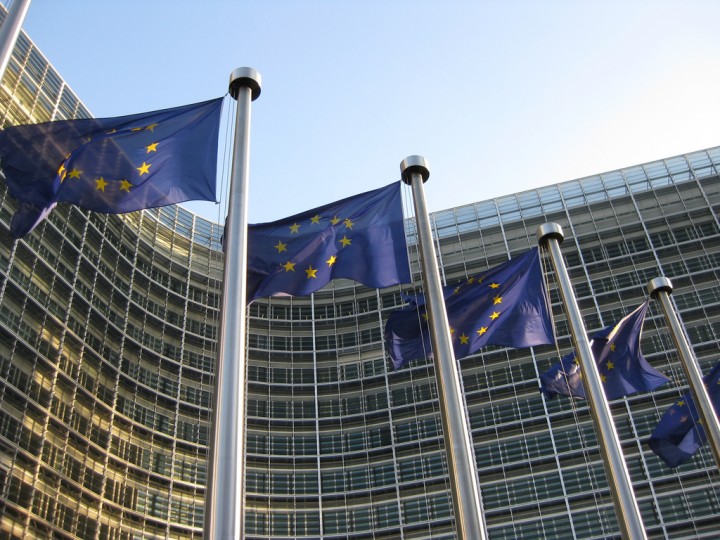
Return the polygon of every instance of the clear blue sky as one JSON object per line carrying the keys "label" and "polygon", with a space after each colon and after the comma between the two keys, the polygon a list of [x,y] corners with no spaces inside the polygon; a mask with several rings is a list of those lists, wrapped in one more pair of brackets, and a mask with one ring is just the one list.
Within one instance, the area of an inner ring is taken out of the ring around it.
{"label": "clear blue sky", "polygon": [[[432,174],[425,190],[431,212],[720,144],[720,0],[531,1],[412,0],[145,0],[34,0],[23,27],[96,117],[117,116],[205,100],[225,94],[231,70],[244,65],[257,69],[263,77],[262,96],[252,104],[250,221],[259,222],[273,220],[398,180],[400,160],[417,153],[428,158]],[[187,206],[213,220],[219,215],[216,205]]]}

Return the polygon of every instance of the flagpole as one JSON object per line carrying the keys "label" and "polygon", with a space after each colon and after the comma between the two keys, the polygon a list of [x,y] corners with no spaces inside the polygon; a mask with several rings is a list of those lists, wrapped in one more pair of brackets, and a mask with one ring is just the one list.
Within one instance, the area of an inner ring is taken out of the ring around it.
{"label": "flagpole", "polygon": [[0,30],[0,80],[3,78],[17,40],[19,34],[30,4],[30,0],[14,0],[10,7]]}
{"label": "flagpole", "polygon": [[561,226],[555,223],[547,223],[538,227],[537,236],[540,244],[548,246],[551,258],[566,311],[576,355],[579,360],[584,387],[591,414],[597,435],[600,452],[603,460],[618,521],[623,539],[631,540],[647,538],[627,467],[598,371],[587,337],[587,333],[575,297],[559,245],[564,237]]}
{"label": "flagpole", "polygon": [[717,465],[720,466],[720,424],[703,380],[703,375],[694,354],[685,337],[682,326],[670,300],[669,296],[673,289],[671,281],[665,277],[658,277],[651,280],[648,284],[648,289],[651,296],[659,300],[663,310],[684,371],[686,375],[698,414],[714,456]]}
{"label": "flagpole", "polygon": [[215,372],[214,387],[212,437],[210,444],[208,483],[205,500],[204,536],[207,540],[243,538],[244,514],[243,493],[245,466],[244,453],[245,447],[246,319],[247,230],[249,163],[250,104],[261,94],[261,75],[252,68],[238,68],[231,74],[229,90],[237,105],[228,213],[224,234],[225,255],[218,358]]}
{"label": "flagpole", "polygon": [[421,264],[424,280],[429,327],[434,360],[446,452],[450,479],[457,536],[458,540],[484,540],[486,535],[481,503],[479,483],[474,457],[473,445],[468,427],[469,423],[463,398],[459,372],[452,345],[446,310],[424,193],[423,184],[429,177],[428,162],[421,156],[408,156],[400,165],[403,181],[412,187],[413,198],[418,232]]}

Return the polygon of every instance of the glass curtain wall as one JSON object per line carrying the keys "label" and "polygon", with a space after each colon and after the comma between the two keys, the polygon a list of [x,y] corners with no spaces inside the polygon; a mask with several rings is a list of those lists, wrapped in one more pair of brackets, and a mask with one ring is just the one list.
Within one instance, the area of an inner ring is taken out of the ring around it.
{"label": "glass curtain wall", "polygon": [[[3,179],[0,190],[0,536],[20,538],[201,538],[222,271],[221,227],[176,207],[117,216],[97,215],[63,204],[27,238],[14,243],[7,232],[17,204],[7,195]],[[455,535],[433,365],[425,360],[394,371],[383,345],[384,324],[391,311],[404,305],[403,294],[420,288],[415,229],[406,223],[415,284],[375,291],[341,279],[309,297],[258,300],[249,307],[246,476],[246,538],[452,539]],[[647,281],[662,274],[673,279],[673,298],[704,372],[720,360],[720,180],[720,147],[437,212],[431,215],[443,279],[450,284],[488,269],[536,245],[535,228],[548,220],[562,224],[566,237],[562,247],[587,329],[592,332],[619,320],[645,300]],[[538,375],[571,349],[567,325],[551,271],[548,276],[559,345],[518,350],[493,346],[460,361],[489,538],[616,538],[619,533],[586,403],[561,397],[547,401],[539,391]],[[644,444],[663,412],[688,389],[660,309],[652,302],[641,346],[648,361],[673,379],[658,391],[612,401],[611,406],[649,537],[653,538],[713,538],[720,513],[718,471],[707,447],[679,469],[668,469]],[[87,110],[27,36],[22,35],[0,89],[2,125],[89,116]]]}

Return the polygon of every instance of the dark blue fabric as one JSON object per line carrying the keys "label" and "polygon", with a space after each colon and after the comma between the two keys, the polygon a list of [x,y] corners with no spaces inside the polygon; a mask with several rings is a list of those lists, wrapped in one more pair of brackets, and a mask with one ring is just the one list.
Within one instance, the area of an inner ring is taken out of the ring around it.
{"label": "dark blue fabric", "polygon": [[[614,326],[609,326],[593,335],[591,343],[591,348],[608,399],[614,399],[639,392],[650,391],[668,382],[668,378],[649,364],[644,358],[640,349],[641,332],[649,304],[649,299]],[[581,373],[573,352],[563,357],[562,360],[541,375],[541,391],[551,398],[557,395],[566,395],[585,399],[586,396],[582,382]]]}
{"label": "dark blue fabric", "polygon": [[[699,415],[690,391],[665,412],[649,440],[648,445],[669,467],[674,468],[689,460],[706,441],[706,435],[699,419]],[[720,409],[720,362],[703,379],[716,415]]]}
{"label": "dark blue fabric", "polygon": [[122,213],[168,205],[190,200],[216,200],[216,171],[218,136],[222,97],[206,102],[158,111],[113,118],[69,120],[10,127],[0,132],[0,163],[11,195],[21,203],[19,214],[13,221],[12,234],[19,238],[33,229],[58,202],[67,202],[92,211],[106,213]]}
{"label": "dark blue fabric", "polygon": [[385,187],[357,195],[274,222],[248,225],[248,303],[257,298],[279,295],[306,295],[318,290],[335,278],[353,279],[369,287],[381,288],[411,281],[405,236],[400,185],[399,181]]}
{"label": "dark blue fabric", "polygon": [[[547,302],[547,297],[537,247],[521,255],[481,274],[472,277],[463,283],[444,288],[444,295],[454,350],[456,358],[462,358],[475,352],[487,345],[501,345],[519,348],[554,343],[553,328]],[[412,360],[424,358],[430,354],[430,342],[423,296],[418,296],[412,299],[409,307],[393,312],[387,321],[385,333],[386,345],[396,369]]]}

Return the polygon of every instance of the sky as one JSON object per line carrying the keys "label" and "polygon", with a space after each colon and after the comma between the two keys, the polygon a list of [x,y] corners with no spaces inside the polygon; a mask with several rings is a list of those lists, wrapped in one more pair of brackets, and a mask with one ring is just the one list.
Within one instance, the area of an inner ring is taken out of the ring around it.
{"label": "sky", "polygon": [[[30,6],[23,28],[95,117],[109,117],[167,108],[224,96],[232,70],[251,66],[262,75],[262,94],[252,105],[249,196],[249,222],[272,221],[399,180],[401,160],[413,154],[427,158],[431,175],[424,188],[429,210],[436,211],[720,145],[720,3],[716,0],[543,0],[194,0],[35,0]],[[225,220],[222,205],[189,202],[183,205],[213,221]]]}

